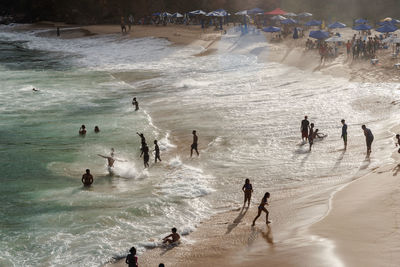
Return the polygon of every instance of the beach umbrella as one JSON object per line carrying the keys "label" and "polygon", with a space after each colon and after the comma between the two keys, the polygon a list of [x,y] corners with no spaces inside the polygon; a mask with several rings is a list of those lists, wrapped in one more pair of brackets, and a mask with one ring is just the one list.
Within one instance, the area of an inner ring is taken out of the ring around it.
{"label": "beach umbrella", "polygon": [[248,13],[248,11],[247,10],[243,10],[243,11],[236,12],[235,15],[247,15]]}
{"label": "beach umbrella", "polygon": [[281,10],[283,9],[277,8],[269,12],[266,12],[263,14],[268,15],[284,15],[288,12]]}
{"label": "beach umbrella", "polygon": [[310,17],[312,17],[312,14],[307,12],[304,12],[297,15],[297,16],[301,18]]}
{"label": "beach umbrella", "polygon": [[344,41],[343,37],[337,36],[333,36],[325,40],[327,42],[344,42]]}
{"label": "beach umbrella", "polygon": [[358,19],[354,22],[357,24],[361,24],[369,22],[368,21],[364,19]]}
{"label": "beach umbrella", "polygon": [[177,12],[173,14],[172,15],[171,17],[175,18],[179,18],[183,17],[183,15]]}
{"label": "beach umbrella", "polygon": [[167,12],[164,12],[160,14],[164,17],[169,17],[173,15]]}
{"label": "beach umbrella", "polygon": [[254,8],[252,9],[247,11],[247,14],[259,14],[263,12],[263,10],[259,8]]}
{"label": "beach umbrella", "polygon": [[329,33],[324,31],[319,30],[317,31],[312,31],[309,33],[309,37],[320,40],[329,38]]}
{"label": "beach umbrella", "polygon": [[156,12],[151,15],[153,16],[160,16],[162,14],[160,12]]}
{"label": "beach umbrella", "polygon": [[332,29],[339,28],[345,28],[346,26],[344,23],[336,22],[335,23],[328,25],[328,28]]}
{"label": "beach umbrella", "polygon": [[393,25],[387,24],[384,25],[376,29],[376,31],[384,33],[391,32],[393,32],[397,30],[397,27]]}
{"label": "beach umbrella", "polygon": [[219,17],[223,17],[226,15],[223,15],[223,14],[216,11],[212,11],[212,12],[207,13],[206,16]]}
{"label": "beach umbrella", "polygon": [[263,31],[266,32],[279,32],[282,30],[278,27],[268,26],[270,27],[263,28]]}
{"label": "beach umbrella", "polygon": [[290,12],[288,13],[286,13],[285,16],[288,17],[294,17],[298,16],[294,13]]}
{"label": "beach umbrella", "polygon": [[372,27],[366,24],[362,24],[358,25],[354,27],[353,26],[353,30],[362,31],[364,31],[372,29]]}
{"label": "beach umbrella", "polygon": [[189,12],[190,15],[206,15],[206,12],[205,12],[201,10],[197,10]]}
{"label": "beach umbrella", "polygon": [[280,15],[275,15],[277,16],[274,16],[270,19],[275,20],[280,20],[281,21],[286,20],[286,18]]}
{"label": "beach umbrella", "polygon": [[223,9],[218,9],[213,12],[217,12],[224,16],[228,16],[229,15],[227,11]]}
{"label": "beach umbrella", "polygon": [[294,24],[298,23],[296,20],[289,18],[287,19],[283,20],[282,19],[281,24]]}
{"label": "beach umbrella", "polygon": [[305,22],[305,26],[318,26],[322,24],[322,22],[320,21],[314,20],[312,20],[310,21],[306,23]]}

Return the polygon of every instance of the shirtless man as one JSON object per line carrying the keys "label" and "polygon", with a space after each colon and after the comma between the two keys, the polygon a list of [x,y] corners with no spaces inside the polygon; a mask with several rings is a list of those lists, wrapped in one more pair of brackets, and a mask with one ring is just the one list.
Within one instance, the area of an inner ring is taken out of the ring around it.
{"label": "shirtless man", "polygon": [[113,168],[114,166],[114,162],[116,161],[125,162],[125,161],[117,159],[114,158],[114,148],[111,148],[111,151],[110,156],[106,156],[99,154],[97,155],[99,156],[107,159],[108,161],[108,166],[109,168]]}
{"label": "shirtless man", "polygon": [[84,136],[86,133],[86,129],[85,125],[82,125],[79,130],[79,135]]}
{"label": "shirtless man", "polygon": [[158,145],[157,140],[154,140],[155,147],[154,152],[155,150],[155,163],[157,163],[157,158],[160,162],[162,161],[160,157],[160,150]]}
{"label": "shirtless man", "polygon": [[199,153],[197,148],[198,144],[198,136],[196,134],[196,130],[193,130],[192,135],[193,133],[193,142],[191,146],[191,154],[190,156],[192,157],[193,151],[194,149],[197,154],[198,157],[199,155]]}
{"label": "shirtless man", "polygon": [[85,187],[86,186],[90,186],[93,182],[93,177],[90,173],[90,170],[88,169],[86,169],[86,173],[82,175],[82,179],[81,180]]}
{"label": "shirtless man", "polygon": [[143,148],[144,145],[148,145],[146,143],[146,140],[143,133],[138,133],[137,131],[137,136],[138,134],[141,139],[141,144]]}
{"label": "shirtless man", "polygon": [[134,97],[132,101],[132,105],[135,106],[135,111],[139,110],[139,105],[137,99],[136,101],[136,97]]}
{"label": "shirtless man", "polygon": [[177,232],[177,230],[175,227],[171,229],[172,234],[169,235],[164,238],[163,239],[163,243],[167,243],[170,244],[176,242],[180,240],[180,236]]}
{"label": "shirtless man", "polygon": [[140,157],[145,156],[143,157],[144,159],[144,166],[145,168],[149,167],[149,149],[147,145],[148,144],[144,144],[143,146],[142,144],[141,152],[142,150]]}

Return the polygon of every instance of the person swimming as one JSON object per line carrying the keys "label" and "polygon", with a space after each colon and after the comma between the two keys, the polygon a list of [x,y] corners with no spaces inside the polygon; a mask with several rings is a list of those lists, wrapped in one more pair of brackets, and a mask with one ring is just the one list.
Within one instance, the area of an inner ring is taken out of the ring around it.
{"label": "person swimming", "polygon": [[97,126],[95,126],[94,131],[95,133],[99,133],[100,131],[99,127]]}
{"label": "person swimming", "polygon": [[145,168],[149,167],[149,149],[147,145],[148,144],[144,144],[144,146],[142,146],[141,151],[142,151],[140,156],[141,158],[143,154],[144,164]]}
{"label": "person swimming", "polygon": [[244,202],[243,206],[245,206],[246,201],[248,202],[248,206],[250,206],[251,196],[253,191],[252,186],[252,184],[250,184],[250,180],[246,178],[245,183],[242,188],[242,190],[244,193]]}
{"label": "person swimming", "polygon": [[169,235],[163,238],[163,243],[167,243],[169,244],[174,243],[180,240],[180,236],[177,232],[177,230],[175,227],[171,229],[172,234]]}
{"label": "person swimming", "polygon": [[260,205],[258,207],[258,213],[256,217],[255,217],[253,221],[252,226],[254,226],[256,221],[260,216],[263,210],[266,214],[266,224],[268,224],[271,222],[268,219],[269,215],[269,211],[265,208],[265,205],[269,206],[268,201],[269,196],[270,198],[270,193],[268,192],[267,191],[261,201]]}
{"label": "person swimming", "polygon": [[193,142],[191,146],[191,152],[190,157],[192,157],[193,151],[194,149],[195,151],[197,154],[197,156],[199,156],[198,147],[198,136],[196,134],[196,130],[194,130],[192,131],[193,137]]}
{"label": "person swimming", "polygon": [[85,125],[82,125],[79,130],[79,135],[84,136],[86,133],[86,129]]}
{"label": "person swimming", "polygon": [[162,161],[160,157],[160,150],[158,145],[157,140],[154,140],[155,147],[154,152],[155,150],[155,163],[157,163],[157,158],[160,162]]}
{"label": "person swimming", "polygon": [[86,169],[86,173],[82,175],[82,179],[81,180],[85,187],[86,186],[90,186],[93,183],[94,179],[93,181],[93,177],[90,173],[90,170],[88,169]]}

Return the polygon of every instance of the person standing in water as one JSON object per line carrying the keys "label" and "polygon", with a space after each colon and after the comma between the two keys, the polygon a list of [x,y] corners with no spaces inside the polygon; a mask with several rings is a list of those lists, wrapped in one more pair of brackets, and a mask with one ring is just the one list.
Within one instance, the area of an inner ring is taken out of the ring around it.
{"label": "person standing in water", "polygon": [[160,157],[160,150],[158,145],[157,140],[154,140],[155,147],[154,152],[155,150],[155,163],[157,163],[157,158],[160,162],[162,161]]}
{"label": "person standing in water", "polygon": [[126,162],[125,160],[120,160],[115,158],[114,155],[114,148],[111,148],[111,151],[110,156],[106,156],[99,154],[97,155],[106,159],[107,159],[108,163],[108,166],[109,170],[114,167],[114,163],[115,161]]}
{"label": "person standing in water", "polygon": [[143,133],[138,133],[137,131],[137,136],[138,134],[141,139],[141,145],[143,148],[143,146],[148,144],[146,144],[146,140]]}
{"label": "person standing in water", "polygon": [[344,119],[342,119],[341,122],[343,126],[342,127],[342,131],[341,138],[343,139],[344,145],[344,150],[348,149],[347,148],[347,124],[346,124]]}
{"label": "person standing in water", "polygon": [[198,154],[196,155],[199,156],[198,147],[198,136],[196,134],[196,130],[194,130],[192,131],[193,137],[193,142],[191,146],[191,155],[190,155],[192,158],[193,150],[196,150],[194,151]]}
{"label": "person standing in water", "polygon": [[362,128],[364,132],[364,134],[366,138],[367,153],[367,157],[369,157],[370,156],[372,143],[374,139],[374,137],[370,129],[366,128],[366,126],[364,125],[362,125]]}
{"label": "person standing in water", "polygon": [[132,101],[132,105],[135,106],[135,111],[139,110],[139,104],[137,100],[136,101],[136,97],[134,97]]}
{"label": "person standing in water", "polygon": [[86,129],[85,125],[82,125],[79,130],[79,135],[84,136],[86,133]]}
{"label": "person standing in water", "polygon": [[244,202],[243,206],[245,206],[246,200],[248,203],[248,207],[250,206],[251,196],[253,191],[252,186],[252,184],[250,184],[250,180],[246,178],[245,183],[242,188],[242,190],[244,193]]}
{"label": "person standing in water", "polygon": [[309,150],[310,152],[313,144],[314,130],[314,123],[311,123],[309,129],[308,142],[309,140]]}
{"label": "person standing in water", "polygon": [[307,115],[306,117],[305,115],[304,120],[301,121],[301,129],[302,139],[303,141],[307,141],[308,137],[308,131],[309,123]]}
{"label": "person standing in water", "polygon": [[145,168],[149,167],[149,149],[147,145],[148,144],[144,144],[141,149],[141,150],[142,151],[140,156],[141,158],[143,154],[144,164]]}
{"label": "person standing in water", "polygon": [[93,182],[94,181],[89,169],[86,169],[86,173],[82,175],[82,179],[81,180],[85,187],[86,186],[90,186]]}
{"label": "person standing in water", "polygon": [[95,133],[99,133],[100,131],[99,127],[97,126],[95,126],[94,131]]}
{"label": "person standing in water", "polygon": [[137,248],[133,247],[128,251],[131,253],[127,255],[125,263],[128,264],[128,267],[138,267],[138,259],[136,255],[136,249]]}
{"label": "person standing in water", "polygon": [[260,205],[258,207],[258,213],[256,217],[255,217],[253,221],[252,226],[254,226],[256,221],[260,216],[263,210],[266,214],[266,224],[268,224],[271,222],[268,219],[269,215],[269,211],[265,208],[265,205],[269,206],[268,201],[269,196],[270,198],[270,193],[268,192],[267,191],[261,201]]}

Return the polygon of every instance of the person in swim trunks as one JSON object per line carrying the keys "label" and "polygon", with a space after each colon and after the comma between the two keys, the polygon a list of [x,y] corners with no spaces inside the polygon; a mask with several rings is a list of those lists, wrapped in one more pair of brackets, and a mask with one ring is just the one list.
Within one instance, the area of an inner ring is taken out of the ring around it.
{"label": "person in swim trunks", "polygon": [[265,205],[269,206],[268,201],[269,196],[270,198],[270,193],[268,192],[267,191],[261,201],[260,205],[258,207],[258,213],[256,217],[255,217],[253,221],[252,226],[254,226],[256,221],[260,216],[263,210],[266,214],[266,224],[268,224],[270,223],[269,219],[268,221],[269,213],[267,209],[266,210]]}
{"label": "person in swim trunks", "polygon": [[86,129],[85,125],[82,125],[79,130],[79,135],[84,136],[86,133]]}
{"label": "person in swim trunks", "polygon": [[306,117],[305,115],[304,120],[301,121],[301,128],[302,138],[303,142],[305,139],[307,142],[308,136],[308,131],[309,123],[307,115]]}
{"label": "person in swim trunks", "polygon": [[311,151],[311,148],[313,144],[314,130],[314,123],[311,123],[309,129],[309,134],[308,138],[309,144],[309,151]]}
{"label": "person in swim trunks", "polygon": [[253,191],[252,186],[252,184],[250,184],[250,180],[246,178],[245,183],[242,188],[242,190],[244,193],[244,202],[243,206],[245,206],[246,201],[248,202],[248,206],[250,206],[251,196]]}
{"label": "person in swim trunks", "polygon": [[168,243],[170,244],[176,242],[180,240],[180,236],[177,232],[177,230],[175,227],[171,229],[172,234],[169,235],[164,238],[163,239],[163,243]]}
{"label": "person in swim trunks", "polygon": [[192,131],[193,137],[193,142],[191,146],[191,153],[190,157],[192,157],[193,151],[194,149],[197,154],[198,157],[199,155],[199,153],[197,148],[198,146],[198,136],[196,134],[196,130],[194,130]]}
{"label": "person in swim trunks", "polygon": [[90,173],[90,170],[88,169],[86,169],[86,173],[82,175],[82,182],[84,185],[85,186],[90,186],[93,182],[93,177]]}
{"label": "person in swim trunks", "polygon": [[141,149],[142,151],[140,156],[141,158],[143,154],[144,164],[145,168],[149,167],[149,149],[147,145],[148,144],[144,144],[144,147],[143,145]]}
{"label": "person in swim trunks", "polygon": [[362,125],[362,128],[364,132],[365,138],[366,136],[367,153],[367,157],[369,157],[370,156],[372,143],[374,139],[374,137],[370,129],[366,128],[366,126],[364,125]]}
{"label": "person in swim trunks", "polygon": [[343,138],[344,146],[344,150],[348,149],[347,148],[347,124],[346,124],[344,119],[342,119],[341,122],[343,126],[342,127],[342,131],[341,138]]}
{"label": "person in swim trunks", "polygon": [[162,161],[160,157],[160,151],[157,140],[154,140],[155,147],[154,152],[155,150],[155,163],[157,163],[157,158],[160,162]]}

